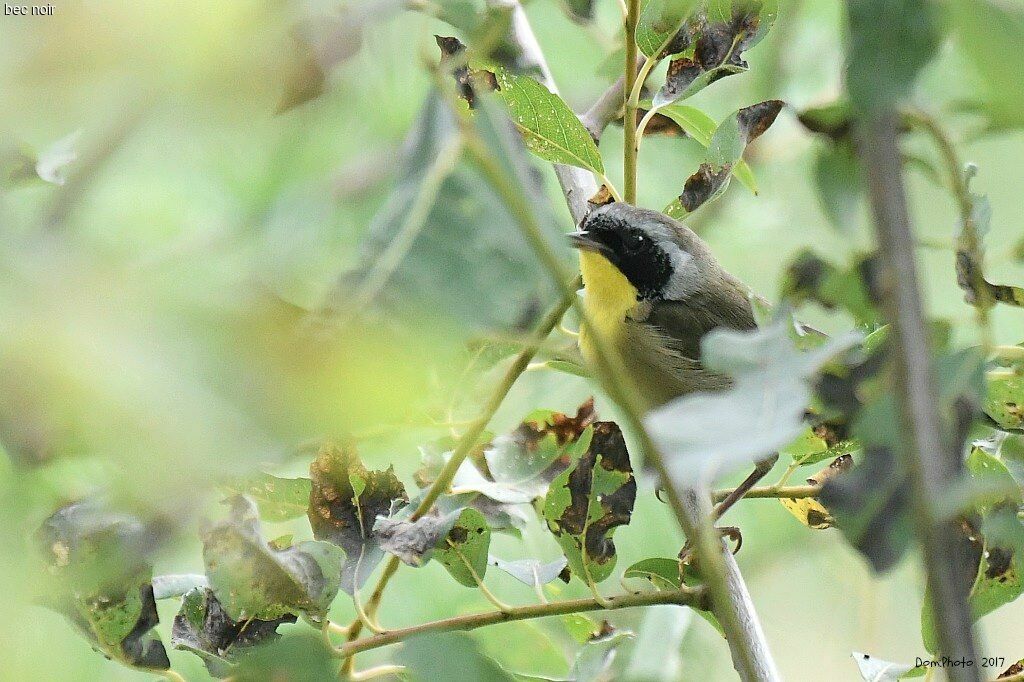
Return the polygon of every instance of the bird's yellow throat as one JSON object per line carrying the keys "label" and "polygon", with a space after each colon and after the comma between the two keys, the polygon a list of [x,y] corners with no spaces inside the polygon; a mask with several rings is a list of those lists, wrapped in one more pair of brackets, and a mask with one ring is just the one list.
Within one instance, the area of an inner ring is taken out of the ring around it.
{"label": "bird's yellow throat", "polygon": [[[598,333],[610,342],[615,343],[619,341],[624,330],[624,318],[637,304],[637,290],[621,272],[602,255],[591,251],[580,251],[580,268],[585,289],[584,306],[590,321]],[[593,348],[585,326],[582,326],[579,342],[581,350],[588,359],[593,358]]]}

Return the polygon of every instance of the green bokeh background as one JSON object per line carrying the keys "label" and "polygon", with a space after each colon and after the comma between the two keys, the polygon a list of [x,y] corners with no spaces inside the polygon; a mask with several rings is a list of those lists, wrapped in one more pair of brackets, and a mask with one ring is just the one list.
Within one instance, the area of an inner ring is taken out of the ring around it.
{"label": "green bokeh background", "polygon": [[[445,382],[423,368],[456,357],[469,331],[437,309],[424,309],[405,332],[351,326],[319,342],[298,342],[280,330],[329,295],[340,274],[357,264],[361,240],[392,189],[401,146],[431,86],[422,59],[435,57],[433,34],[451,31],[430,18],[408,13],[366,25],[362,49],[333,72],[321,98],[278,116],[273,113],[296,65],[289,29],[303,19],[336,9],[332,2],[263,2],[251,0],[105,2],[60,0],[52,18],[0,16],[0,141],[42,149],[79,130],[80,167],[98,159],[84,182],[36,183],[0,191],[0,415],[28,427],[57,421],[56,458],[40,468],[0,462],[0,627],[2,680],[129,680],[149,677],[101,659],[57,614],[31,604],[40,582],[30,533],[58,504],[107,485],[117,498],[182,519],[187,529],[157,557],[156,572],[202,571],[194,530],[204,517],[220,513],[213,480],[264,466],[278,473],[302,475],[309,457],[293,452],[305,440],[392,425],[420,402],[443,403]],[[695,223],[725,266],[771,299],[790,256],[807,246],[838,257],[871,241],[865,206],[852,236],[830,227],[817,202],[810,165],[818,143],[796,122],[794,111],[835,98],[842,86],[842,18],[840,2],[787,0],[775,30],[748,55],[751,72],[724,80],[691,100],[718,120],[742,105],[777,97],[792,105],[747,154],[761,185],[758,197],[738,185]],[[917,617],[924,583],[913,557],[879,579],[834,531],[809,531],[773,500],[743,502],[731,520],[745,530],[740,562],[784,678],[857,680],[852,649],[901,662],[924,656]],[[609,84],[601,64],[614,47],[616,4],[600,1],[597,24],[584,28],[570,22],[553,0],[533,0],[527,10],[566,101],[581,111]],[[959,149],[980,167],[973,189],[989,196],[993,210],[988,271],[994,281],[1024,281],[1024,268],[1010,253],[1024,235],[1020,217],[1024,134],[1013,132],[964,141]],[[385,600],[381,620],[394,627],[486,608],[486,602],[433,564],[399,571]],[[497,626],[474,633],[484,650],[511,669],[564,675],[569,642],[558,619]],[[702,157],[698,144],[686,139],[646,138],[641,153],[640,204],[666,204]],[[943,113],[979,81],[952,40],[924,73],[913,100],[946,120],[958,138],[966,138],[972,121]],[[973,313],[955,283],[952,250],[931,245],[918,250],[930,314],[950,320],[959,344],[976,341]],[[674,556],[681,539],[664,507],[648,494],[638,501],[633,523],[615,534],[622,568],[645,556]],[[533,406],[571,411],[593,390],[581,379],[532,371],[517,385],[494,426],[506,430]],[[916,233],[930,244],[949,243],[956,223],[953,200],[927,178],[911,171],[908,181]],[[695,619],[682,645],[683,680],[733,680],[726,642],[702,620]],[[439,434],[436,429],[405,429],[366,440],[360,451],[370,465],[394,464],[409,486],[419,459],[416,445]],[[1014,603],[985,618],[980,625],[985,653],[1012,661],[1023,656],[1024,609]],[[535,525],[521,541],[497,535],[491,552],[505,558],[556,558],[558,546]],[[995,340],[1003,344],[1024,341],[1024,314],[1002,307],[993,314]],[[572,229],[550,168],[539,163],[550,198],[553,233]],[[601,141],[610,176],[619,185],[622,130],[611,128]],[[507,602],[528,603],[530,590],[495,571],[488,583]],[[197,658],[171,650],[172,665],[191,681],[208,679]],[[805,318],[830,332],[849,322],[810,309]],[[164,602],[159,628],[166,643],[176,603]],[[331,614],[341,623],[353,618],[351,605],[339,597]],[[390,658],[387,649],[360,656],[361,666]],[[613,623],[636,624],[638,613],[615,613]],[[577,582],[562,595],[584,596]]]}

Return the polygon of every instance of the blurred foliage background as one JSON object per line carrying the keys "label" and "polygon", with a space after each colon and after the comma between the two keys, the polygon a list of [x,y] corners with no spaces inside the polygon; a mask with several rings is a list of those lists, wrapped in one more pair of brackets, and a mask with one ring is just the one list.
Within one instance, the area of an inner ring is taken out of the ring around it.
{"label": "blurred foliage background", "polygon": [[[528,318],[552,299],[541,271],[512,229],[507,215],[475,174],[460,168],[443,186],[425,227],[382,292],[392,311],[370,322],[331,324],[314,312],[342,307],[338,288],[394,234],[394,206],[402,207],[403,147],[422,118],[431,85],[423,60],[436,58],[433,34],[451,31],[435,19],[375,3],[360,31],[341,35],[320,97],[278,114],[282,100],[311,87],[308,52],[297,49],[296,32],[342,11],[337,1],[108,2],[60,0],[51,17],[0,17],[0,424],[2,517],[0,628],[6,679],[143,679],[150,677],[102,660],[59,616],[32,603],[41,583],[30,534],[61,503],[101,490],[128,506],[181,524],[157,558],[156,572],[203,571],[195,533],[203,519],[223,514],[215,482],[262,468],[284,475],[305,473],[311,442],[355,436],[368,466],[392,464],[407,483],[419,463],[418,445],[446,433],[444,423],[469,417],[486,375],[461,386],[452,369],[464,360],[467,341]],[[779,97],[792,106],[747,155],[761,185],[758,197],[739,186],[693,223],[725,266],[770,299],[777,295],[781,270],[805,246],[838,255],[870,243],[866,205],[854,204],[847,217],[853,239],[842,239],[822,211],[812,179],[820,144],[798,124],[793,111],[832,100],[841,89],[843,7],[833,0],[784,0],[775,30],[747,55],[753,69],[702,92],[690,102],[718,120],[749,101]],[[878,579],[834,531],[810,532],[774,500],[742,502],[731,521],[745,529],[739,559],[785,678],[859,680],[851,649],[898,661],[924,656],[917,615],[924,584],[913,560]],[[991,84],[955,36],[927,68],[914,100],[946,122],[979,172],[973,189],[989,196],[993,211],[987,271],[993,281],[1022,280],[1020,210],[1024,133],[986,132],[977,116],[952,112]],[[585,109],[613,78],[619,18],[615,2],[597,2],[597,21],[585,27],[572,23],[554,0],[532,0],[526,8],[564,97],[575,110]],[[929,313],[950,321],[959,344],[976,341],[973,315],[956,284],[951,243],[956,216],[951,197],[924,174],[910,173],[910,194]],[[418,571],[400,570],[381,610],[383,623],[404,625],[480,609],[480,595],[454,583],[435,562]],[[486,652],[513,669],[564,675],[571,640],[559,618],[484,629],[472,634]],[[641,153],[640,204],[659,207],[674,195],[703,153],[692,139],[651,137]],[[528,371],[499,413],[493,430],[508,430],[535,406],[571,411],[594,390],[582,378]],[[665,507],[644,493],[631,523],[615,537],[623,560],[675,555],[680,538]],[[706,622],[694,618],[679,649],[680,679],[733,679],[727,646]],[[1024,612],[1011,605],[980,623],[986,655],[1018,657]],[[560,551],[538,524],[518,539],[495,536],[497,556],[555,558]],[[550,199],[545,226],[554,237],[573,228],[549,167],[537,162],[538,179]],[[1007,344],[1024,341],[1024,318],[1016,308],[993,310],[995,341]],[[610,177],[618,183],[622,128],[611,128],[602,140]],[[199,659],[172,649],[171,664],[190,680],[208,679]],[[531,590],[500,574],[491,588],[509,602],[529,601]],[[22,178],[25,158],[53,166],[57,183]],[[807,320],[831,332],[850,323],[812,310]],[[352,605],[339,598],[331,615],[340,623],[352,619]],[[164,641],[177,605],[160,603]],[[619,611],[610,620],[634,626],[640,615]],[[923,157],[932,153],[921,140],[908,145]],[[383,650],[363,655],[367,663],[390,656]],[[598,398],[598,411],[612,417],[615,409]],[[563,593],[585,593],[577,583]]]}

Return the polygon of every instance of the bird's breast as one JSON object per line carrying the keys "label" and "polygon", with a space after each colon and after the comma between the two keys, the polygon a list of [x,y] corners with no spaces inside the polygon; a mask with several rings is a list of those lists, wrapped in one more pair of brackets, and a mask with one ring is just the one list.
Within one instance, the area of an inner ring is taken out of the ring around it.
{"label": "bird's breast", "polygon": [[[584,251],[580,252],[580,266],[585,289],[584,298],[584,306],[589,323],[597,334],[611,344],[620,344],[624,339],[626,330],[625,321],[627,316],[637,305],[637,290],[619,270],[603,256],[595,252]],[[581,328],[579,343],[584,356],[590,363],[594,361],[593,335],[585,323]]]}

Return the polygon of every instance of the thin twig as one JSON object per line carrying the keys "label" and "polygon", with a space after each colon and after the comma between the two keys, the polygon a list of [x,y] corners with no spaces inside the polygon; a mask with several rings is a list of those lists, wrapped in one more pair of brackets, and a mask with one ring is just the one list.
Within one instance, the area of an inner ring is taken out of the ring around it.
{"label": "thin twig", "polygon": [[[819,497],[822,487],[809,485],[803,486],[783,486],[774,485],[751,488],[742,499],[801,499]],[[721,489],[713,492],[712,499],[717,503],[728,497],[735,489]]]}
{"label": "thin twig", "polygon": [[453,617],[388,632],[345,644],[342,650],[343,655],[351,656],[357,653],[393,644],[423,633],[432,632],[466,631],[496,624],[544,617],[609,609],[613,610],[662,604],[688,605],[697,603],[701,592],[688,589],[680,591],[664,591],[617,596],[606,599],[607,605],[603,605],[595,599],[589,598],[515,607],[505,611],[496,610]]}
{"label": "thin twig", "polygon": [[624,92],[627,98],[624,104],[623,124],[624,128],[624,141],[623,148],[624,198],[627,203],[635,204],[637,199],[637,104],[632,95],[638,81],[637,70],[637,55],[636,30],[640,12],[640,0],[627,0],[627,10],[624,22],[625,43]]}

